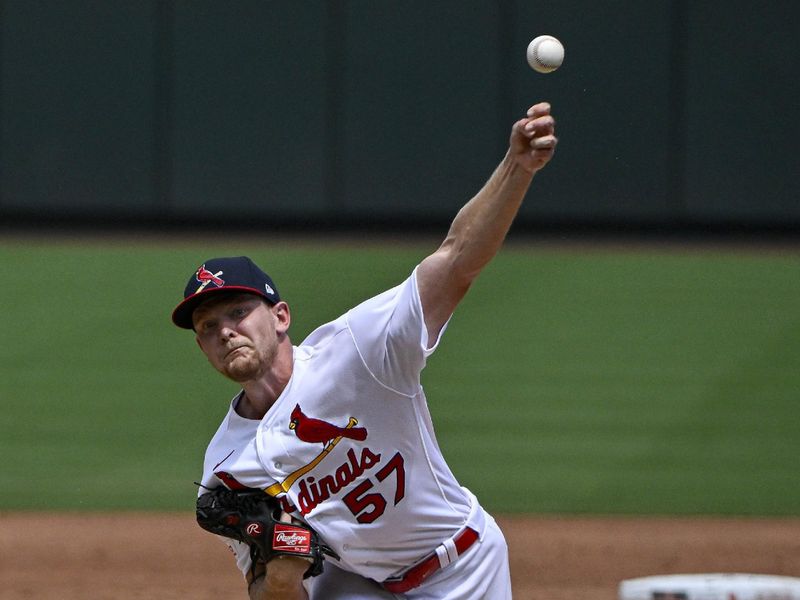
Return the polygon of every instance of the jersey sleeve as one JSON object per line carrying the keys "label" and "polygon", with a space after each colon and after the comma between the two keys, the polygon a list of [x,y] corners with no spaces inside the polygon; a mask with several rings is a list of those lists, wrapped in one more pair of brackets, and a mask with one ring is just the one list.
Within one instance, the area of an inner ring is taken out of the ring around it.
{"label": "jersey sleeve", "polygon": [[[239,396],[233,400],[226,415],[206,449],[201,485],[198,489],[198,496],[211,489],[224,485],[232,490],[238,487],[265,487],[272,482],[266,475],[259,462],[255,440],[259,421],[245,419],[236,415],[234,408]],[[218,537],[228,546],[234,557],[237,567],[244,576],[251,568],[250,546],[240,541],[225,537]]]}
{"label": "jersey sleeve", "polygon": [[384,385],[403,395],[414,395],[420,386],[420,374],[428,358],[435,350],[447,325],[442,328],[436,340],[429,344],[417,282],[417,268],[409,278],[399,285],[362,303],[349,311],[346,316],[348,327],[362,360],[374,377]]}

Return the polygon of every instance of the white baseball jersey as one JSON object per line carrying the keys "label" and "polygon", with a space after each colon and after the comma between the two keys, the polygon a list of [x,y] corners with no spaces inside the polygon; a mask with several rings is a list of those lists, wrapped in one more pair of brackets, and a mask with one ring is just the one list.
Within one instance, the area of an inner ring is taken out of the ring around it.
{"label": "white baseball jersey", "polygon": [[[460,486],[445,462],[436,440],[419,375],[439,341],[429,344],[414,272],[404,283],[357,306],[339,318],[316,329],[294,351],[294,369],[287,386],[260,422],[244,419],[235,412],[236,397],[207,450],[204,466],[203,485],[212,488],[221,484],[265,489],[268,493],[282,497],[294,515],[308,522],[342,559],[334,562],[343,569],[380,582],[405,571],[467,525],[479,533],[479,546],[487,529],[502,541],[502,535],[471,493]],[[242,571],[249,569],[249,553],[244,545],[231,543]],[[500,567],[493,561],[492,574]]]}

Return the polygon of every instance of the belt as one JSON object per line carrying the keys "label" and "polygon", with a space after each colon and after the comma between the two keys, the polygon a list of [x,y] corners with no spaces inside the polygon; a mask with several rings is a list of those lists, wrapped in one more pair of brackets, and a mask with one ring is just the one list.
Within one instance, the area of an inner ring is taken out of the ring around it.
{"label": "belt", "polygon": [[381,584],[383,588],[392,593],[397,594],[404,593],[419,586],[426,579],[442,568],[453,562],[478,540],[479,534],[468,526],[453,538],[447,540],[442,544],[428,557],[409,569],[403,575],[385,581]]}

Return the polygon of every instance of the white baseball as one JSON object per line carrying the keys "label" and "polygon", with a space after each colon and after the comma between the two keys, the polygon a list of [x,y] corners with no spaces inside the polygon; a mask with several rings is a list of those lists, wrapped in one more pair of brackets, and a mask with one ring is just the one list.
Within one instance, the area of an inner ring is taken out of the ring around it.
{"label": "white baseball", "polygon": [[552,36],[548,35],[541,35],[532,40],[527,48],[527,61],[531,68],[540,73],[550,73],[560,67],[563,61],[565,53],[564,47],[559,40]]}

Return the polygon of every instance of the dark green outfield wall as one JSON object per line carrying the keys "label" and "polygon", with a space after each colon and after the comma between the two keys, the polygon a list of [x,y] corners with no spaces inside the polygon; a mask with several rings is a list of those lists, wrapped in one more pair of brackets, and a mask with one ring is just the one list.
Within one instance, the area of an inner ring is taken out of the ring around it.
{"label": "dark green outfield wall", "polygon": [[[558,3],[502,0],[283,2],[254,1],[0,0],[0,219],[56,217],[175,221],[256,219],[345,223],[351,220],[425,219],[446,221],[483,182],[503,152],[510,124],[535,100],[550,99],[558,118],[561,143],[556,160],[537,182],[537,198],[524,206],[520,225],[553,222],[800,226],[800,162],[796,148],[800,133],[800,30],[800,1],[578,0]],[[566,62],[559,72],[544,76],[529,70],[524,58],[528,40],[543,32],[558,36],[566,45]]]}

